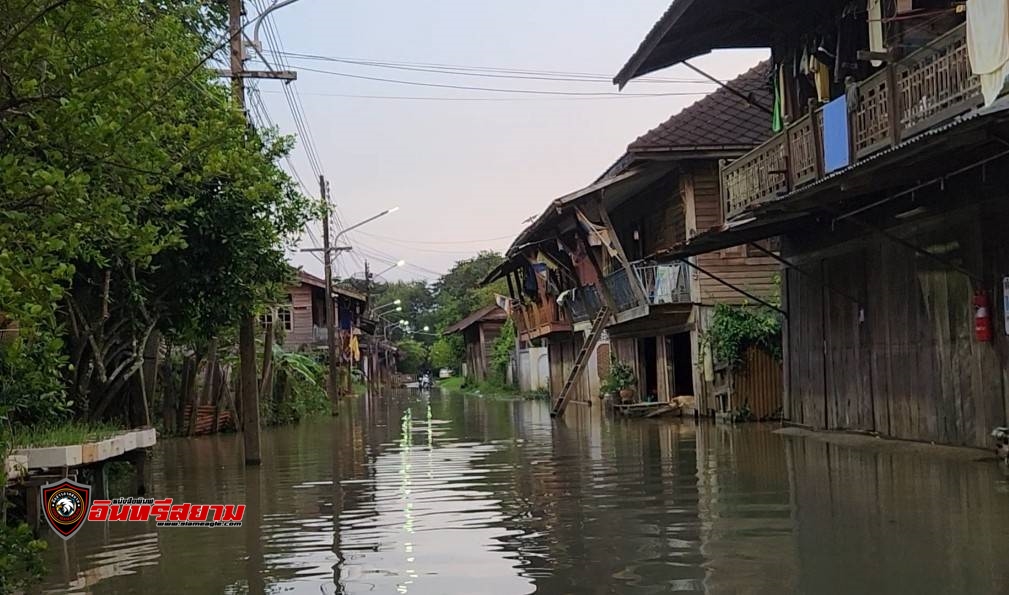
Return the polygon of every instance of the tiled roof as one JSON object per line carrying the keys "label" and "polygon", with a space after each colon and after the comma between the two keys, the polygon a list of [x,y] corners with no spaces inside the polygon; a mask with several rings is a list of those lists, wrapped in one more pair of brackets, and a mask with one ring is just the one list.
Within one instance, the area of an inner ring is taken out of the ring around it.
{"label": "tiled roof", "polygon": [[747,95],[758,105],[765,106],[767,110],[756,107],[728,89],[721,87],[639,138],[628,147],[629,153],[692,149],[719,149],[757,147],[771,136],[771,115],[769,111],[773,104],[772,88],[769,83],[770,62],[764,61],[727,84],[733,89]]}

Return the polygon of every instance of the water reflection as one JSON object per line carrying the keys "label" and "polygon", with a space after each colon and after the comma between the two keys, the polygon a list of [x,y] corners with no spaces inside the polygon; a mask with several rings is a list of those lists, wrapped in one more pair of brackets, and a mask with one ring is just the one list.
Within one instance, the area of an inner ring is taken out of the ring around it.
{"label": "water reflection", "polygon": [[1004,473],[993,463],[952,462],[925,454],[878,452],[777,435],[762,427],[695,426],[692,422],[610,420],[596,408],[573,408],[562,422],[553,422],[544,403],[518,400],[402,395],[346,404],[342,416],[264,433],[264,467],[246,472],[242,467],[241,444],[234,436],[163,442],[155,459],[154,494],[192,502],[245,502],[249,509],[241,529],[162,529],[134,523],[90,524],[64,548],[53,542],[51,592],[100,593],[196,592],[201,593],[629,593],[706,592],[710,593],[997,592],[1007,589],[1009,577],[1001,555],[1009,545],[1009,498]]}

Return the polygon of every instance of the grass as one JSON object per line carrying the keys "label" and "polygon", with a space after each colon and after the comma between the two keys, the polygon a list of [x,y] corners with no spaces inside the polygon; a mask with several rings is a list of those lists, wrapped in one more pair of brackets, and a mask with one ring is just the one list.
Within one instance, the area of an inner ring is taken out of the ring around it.
{"label": "grass", "polygon": [[465,378],[458,376],[438,380],[437,384],[442,390],[456,392],[461,392],[465,390],[463,386]]}
{"label": "grass", "polygon": [[99,441],[110,438],[124,429],[108,423],[91,423],[74,421],[65,423],[29,428],[25,427],[15,428],[12,437],[12,445],[14,449],[25,448],[37,448],[72,445]]}

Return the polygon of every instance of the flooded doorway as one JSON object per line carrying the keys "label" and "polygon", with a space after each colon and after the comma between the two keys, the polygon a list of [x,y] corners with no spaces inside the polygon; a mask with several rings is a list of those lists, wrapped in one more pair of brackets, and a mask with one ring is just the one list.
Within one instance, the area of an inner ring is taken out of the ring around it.
{"label": "flooded doorway", "polygon": [[639,353],[639,370],[640,374],[639,383],[639,387],[641,391],[641,399],[644,401],[653,402],[659,400],[658,389],[658,365],[657,358],[658,352],[657,337],[648,337],[639,339],[638,351]]}
{"label": "flooded doorway", "polygon": [[672,335],[666,337],[667,345],[667,353],[671,359],[671,396],[694,396],[693,367],[691,336],[690,332],[685,332]]}

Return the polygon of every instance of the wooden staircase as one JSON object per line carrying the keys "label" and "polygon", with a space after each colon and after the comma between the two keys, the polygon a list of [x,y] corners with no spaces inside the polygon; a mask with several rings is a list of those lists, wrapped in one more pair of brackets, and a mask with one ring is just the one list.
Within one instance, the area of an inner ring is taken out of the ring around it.
{"label": "wooden staircase", "polygon": [[603,307],[598,312],[593,320],[590,332],[577,356],[574,366],[565,382],[559,396],[554,402],[551,413],[552,418],[563,416],[571,396],[572,396],[591,355],[599,340],[605,327],[608,323],[611,315],[610,311],[607,307]]}

